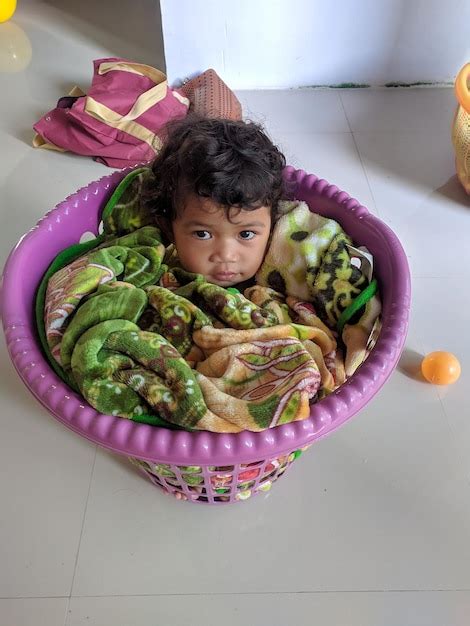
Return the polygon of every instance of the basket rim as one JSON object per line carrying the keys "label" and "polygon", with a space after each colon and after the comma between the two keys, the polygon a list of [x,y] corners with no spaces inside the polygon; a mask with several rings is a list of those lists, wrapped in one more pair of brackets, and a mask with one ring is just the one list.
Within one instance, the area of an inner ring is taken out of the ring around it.
{"label": "basket rim", "polygon": [[349,380],[330,395],[312,406],[309,418],[256,433],[247,431],[236,434],[176,431],[135,422],[97,412],[58,378],[42,354],[34,327],[28,320],[28,307],[31,303],[20,302],[16,292],[22,258],[30,253],[40,240],[51,236],[54,224],[60,223],[61,217],[80,210],[100,192],[113,188],[130,169],[119,171],[93,182],[71,195],[49,212],[20,240],[11,253],[4,268],[1,298],[3,306],[3,325],[9,353],[15,368],[27,387],[50,413],[72,430],[93,442],[118,453],[142,459],[180,465],[230,465],[267,458],[307,445],[333,431],[364,407],[380,389],[392,373],[400,356],[406,337],[409,317],[411,289],[407,258],[398,239],[391,229],[345,192],[312,174],[287,166],[284,175],[286,180],[297,185],[304,192],[310,192],[335,201],[361,221],[361,226],[374,232],[383,242],[384,253],[393,265],[394,281],[388,315],[382,318],[382,330],[376,345],[366,361]]}

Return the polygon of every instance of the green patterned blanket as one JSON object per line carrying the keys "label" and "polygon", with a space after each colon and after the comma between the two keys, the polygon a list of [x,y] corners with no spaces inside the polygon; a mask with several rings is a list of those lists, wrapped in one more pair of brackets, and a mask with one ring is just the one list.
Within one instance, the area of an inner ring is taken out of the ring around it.
{"label": "green patterned blanket", "polygon": [[[276,245],[283,256],[293,251],[281,246],[286,230],[287,217],[292,241],[299,242],[298,220],[308,216],[302,204],[292,205],[275,228],[272,243],[255,285],[242,293],[206,282],[201,275],[190,274],[179,268],[172,249],[165,249],[159,230],[151,222],[140,204],[140,187],[149,170],[141,169],[129,174],[115,191],[103,213],[104,234],[91,243],[75,246],[59,255],[47,273],[39,289],[36,308],[38,327],[44,349],[56,372],[100,412],[171,428],[198,429],[222,432],[256,431],[308,417],[310,404],[332,391],[345,380],[342,353],[337,344],[336,323],[369,282],[357,268],[352,268],[346,245],[349,241],[336,223],[328,222],[329,232],[320,216],[303,239],[305,266],[296,268],[295,280],[290,283],[289,272],[280,273],[272,249]],[[343,337],[361,326],[362,359],[366,352],[364,337],[370,325],[363,325],[369,303],[356,314],[355,324],[344,324]],[[297,253],[282,258],[298,264]],[[292,221],[296,211],[303,214]]]}

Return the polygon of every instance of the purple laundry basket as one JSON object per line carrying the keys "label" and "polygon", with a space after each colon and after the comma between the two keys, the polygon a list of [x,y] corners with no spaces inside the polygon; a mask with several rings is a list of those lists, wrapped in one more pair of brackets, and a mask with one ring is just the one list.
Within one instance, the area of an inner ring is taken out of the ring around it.
{"label": "purple laundry basket", "polygon": [[25,235],[12,251],[4,268],[2,296],[3,306],[3,324],[9,353],[14,366],[28,388],[52,415],[78,434],[106,448],[127,456],[159,487],[181,499],[200,503],[219,504],[239,501],[268,490],[300,454],[315,441],[336,429],[366,405],[385,383],[395,368],[406,337],[410,306],[410,278],[406,256],[395,234],[383,223],[346,193],[313,175],[288,167],[284,175],[293,188],[293,197],[306,201],[313,210],[338,221],[355,242],[367,246],[375,258],[375,270],[383,300],[382,329],[376,345],[367,360],[348,381],[329,396],[312,406],[309,418],[256,433],[247,431],[236,434],[176,431],[143,424],[97,412],[58,378],[42,354],[34,323],[34,297],[41,278],[54,257],[65,248],[78,242],[84,232],[97,233],[100,212],[115,187],[127,172],[116,172],[74,193],[45,215],[32,230]]}

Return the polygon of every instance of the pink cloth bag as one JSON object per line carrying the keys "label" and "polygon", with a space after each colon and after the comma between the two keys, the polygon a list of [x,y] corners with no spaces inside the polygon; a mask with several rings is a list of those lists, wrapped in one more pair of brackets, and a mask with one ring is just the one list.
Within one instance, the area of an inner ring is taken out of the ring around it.
{"label": "pink cloth bag", "polygon": [[56,107],[40,119],[33,127],[37,134],[33,141],[33,146],[91,156],[109,166],[120,168],[152,160],[162,144],[160,134],[163,126],[170,120],[184,117],[188,112],[189,100],[177,92],[169,88],[165,74],[150,66],[116,58],[94,60],[94,72],[91,87],[86,95],[75,87],[69,97],[61,98]]}

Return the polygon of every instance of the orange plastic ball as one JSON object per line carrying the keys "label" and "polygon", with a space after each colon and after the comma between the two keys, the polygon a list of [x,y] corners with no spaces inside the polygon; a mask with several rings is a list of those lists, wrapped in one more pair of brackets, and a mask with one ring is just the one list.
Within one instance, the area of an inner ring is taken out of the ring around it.
{"label": "orange plastic ball", "polygon": [[443,351],[436,351],[425,356],[421,365],[421,370],[424,377],[429,383],[440,385],[449,385],[454,383],[459,379],[461,372],[461,367],[459,361],[452,353]]}

